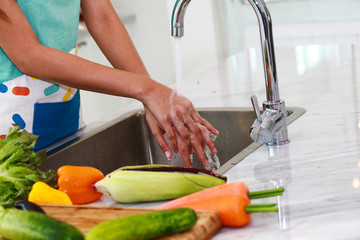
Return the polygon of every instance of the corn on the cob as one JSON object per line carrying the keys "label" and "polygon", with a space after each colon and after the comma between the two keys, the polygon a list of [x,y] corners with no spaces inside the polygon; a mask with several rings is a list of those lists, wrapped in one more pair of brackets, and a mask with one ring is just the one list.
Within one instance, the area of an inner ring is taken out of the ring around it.
{"label": "corn on the cob", "polygon": [[141,166],[120,168],[105,176],[106,177],[95,184],[95,188],[99,191],[110,196],[116,201],[122,203],[128,203],[141,202],[156,201],[172,199],[187,195],[207,188],[222,184],[226,182],[226,178],[209,172],[205,170],[192,169],[169,166],[161,165],[145,165]]}

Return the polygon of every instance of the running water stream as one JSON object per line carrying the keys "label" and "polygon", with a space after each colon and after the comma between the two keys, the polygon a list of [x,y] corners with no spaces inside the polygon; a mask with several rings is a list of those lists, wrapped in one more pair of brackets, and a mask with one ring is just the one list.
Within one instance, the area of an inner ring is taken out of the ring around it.
{"label": "running water stream", "polygon": [[182,95],[182,58],[181,41],[181,37],[174,37],[175,58],[175,64],[176,82],[176,90],[179,95]]}
{"label": "running water stream", "polygon": [[[175,63],[176,83],[176,91],[178,95],[182,95],[183,94],[182,83],[182,56],[181,41],[181,37],[174,37],[175,58]],[[214,155],[211,151],[207,145],[204,153],[208,160],[209,164],[209,166],[204,168],[208,170],[214,171],[218,169],[220,166],[220,162],[218,157],[216,153]],[[217,136],[209,132],[210,136],[214,142]],[[192,164],[193,162],[193,154],[191,154],[190,157]]]}

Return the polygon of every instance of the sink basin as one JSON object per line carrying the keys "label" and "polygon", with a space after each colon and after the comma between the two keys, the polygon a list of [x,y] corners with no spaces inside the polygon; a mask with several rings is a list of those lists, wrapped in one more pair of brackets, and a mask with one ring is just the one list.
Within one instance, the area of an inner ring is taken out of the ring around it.
{"label": "sink basin", "polygon": [[[42,169],[56,169],[63,165],[86,165],[96,167],[106,174],[120,167],[130,165],[155,164],[160,164],[184,166],[183,160],[179,154],[174,154],[170,161],[165,157],[154,137],[153,137],[145,119],[145,115],[143,110],[137,110],[120,117],[111,122],[88,133],[79,136],[48,152],[48,160],[44,162]],[[221,163],[221,167],[215,171],[220,174],[224,174],[228,170],[260,146],[260,144],[256,143],[250,138],[249,133],[250,128],[255,118],[253,110],[249,108],[242,108],[218,109],[198,109],[200,115],[209,121],[220,133],[215,142],[218,152],[218,156]],[[304,109],[290,106],[287,110],[287,123],[289,124],[306,111]],[[201,163],[194,154],[194,167],[199,168],[203,168]]]}

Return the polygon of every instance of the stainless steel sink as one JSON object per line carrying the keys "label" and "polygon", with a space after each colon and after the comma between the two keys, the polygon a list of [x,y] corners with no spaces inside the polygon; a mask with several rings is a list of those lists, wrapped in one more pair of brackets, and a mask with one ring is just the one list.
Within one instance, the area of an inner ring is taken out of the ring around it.
{"label": "stainless steel sink", "polygon": [[[86,134],[77,137],[54,149],[48,153],[48,160],[44,162],[42,169],[56,169],[61,166],[66,164],[77,165],[86,165],[96,167],[106,174],[122,166],[130,165],[153,164],[162,164],[184,166],[183,161],[180,155],[176,153],[169,161],[164,155],[155,139],[152,135],[147,125],[145,118],[144,111],[138,110],[122,116],[115,120]],[[260,144],[253,142],[249,135],[249,130],[255,118],[253,110],[249,108],[234,108],[226,109],[220,108],[218,109],[198,109],[200,115],[208,120],[220,133],[215,142],[217,148],[221,166],[216,172],[220,174],[224,173],[260,146]],[[288,114],[287,121],[288,125],[305,112],[304,108],[290,107],[286,109]],[[194,167],[199,168],[203,168],[199,160],[194,156]]]}

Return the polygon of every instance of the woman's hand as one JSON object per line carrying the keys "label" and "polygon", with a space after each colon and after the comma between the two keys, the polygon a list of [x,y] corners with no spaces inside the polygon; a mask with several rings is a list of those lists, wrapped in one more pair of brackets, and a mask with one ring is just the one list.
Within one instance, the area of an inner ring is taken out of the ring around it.
{"label": "woman's hand", "polygon": [[200,160],[206,168],[208,165],[208,161],[204,154],[206,144],[212,152],[216,153],[217,151],[210,135],[209,131],[216,135],[220,134],[213,126],[200,116],[190,101],[186,98],[177,94],[176,92],[169,88],[157,83],[152,88],[151,93],[146,94],[146,98],[143,102],[145,107],[146,119],[153,134],[159,143],[162,150],[165,154],[167,158],[171,158],[171,149],[164,137],[165,132],[174,152],[180,152],[187,167],[192,167],[190,156],[194,150]]}

